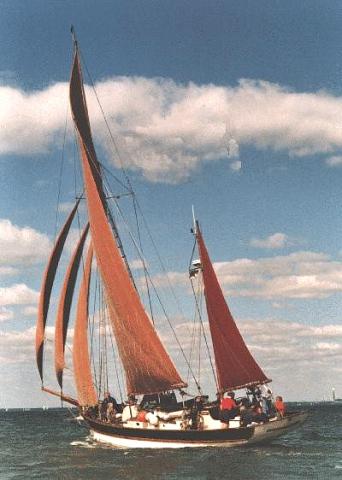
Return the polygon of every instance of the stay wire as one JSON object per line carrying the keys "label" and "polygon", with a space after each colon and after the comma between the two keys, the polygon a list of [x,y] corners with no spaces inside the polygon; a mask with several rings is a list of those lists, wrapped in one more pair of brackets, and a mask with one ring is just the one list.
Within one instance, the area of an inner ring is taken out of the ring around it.
{"label": "stay wire", "polygon": [[69,111],[69,107],[67,107],[65,121],[63,140],[62,151],[61,163],[60,167],[59,176],[58,191],[56,205],[55,229],[54,236],[54,243],[56,242],[57,232],[58,219],[59,209],[61,190],[62,178],[64,166],[65,155],[66,133],[67,129],[68,115]]}
{"label": "stay wire", "polygon": [[[177,343],[178,346],[194,380],[199,392],[201,393],[201,388],[198,382],[185,353],[170,319],[166,311],[163,303],[156,288],[152,279],[147,269],[146,270],[146,274],[149,280],[158,301],[162,309],[164,315]],[[134,237],[131,232],[121,209],[116,200],[115,204],[127,229],[132,242],[134,245],[141,259],[142,255]]]}
{"label": "stay wire", "polygon": [[210,363],[214,380],[216,385],[217,390],[217,392],[219,388],[216,374],[215,369],[213,364],[210,350],[206,335],[205,333],[203,321],[200,309],[194,288],[192,280],[190,278],[190,282],[192,290],[195,300],[195,304],[199,317],[200,323],[201,321],[202,330],[207,350]]}

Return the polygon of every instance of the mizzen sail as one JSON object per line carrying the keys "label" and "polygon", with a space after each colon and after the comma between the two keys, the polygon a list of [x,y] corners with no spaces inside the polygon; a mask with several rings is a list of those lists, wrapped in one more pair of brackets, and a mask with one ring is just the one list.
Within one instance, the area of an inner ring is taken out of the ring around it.
{"label": "mizzen sail", "polygon": [[162,344],[147,315],[130,277],[108,223],[106,201],[102,187],[101,174],[92,139],[77,47],[76,47],[70,83],[70,99],[72,114],[78,134],[92,241],[97,263],[104,286],[108,305],[111,322],[118,346],[120,357],[126,374],[127,394],[154,393],[186,386],[180,377],[174,365]]}
{"label": "mizzen sail", "polygon": [[39,374],[42,382],[43,382],[43,359],[44,341],[45,329],[51,294],[52,289],[58,265],[68,233],[80,201],[78,200],[66,221],[57,239],[53,250],[50,256],[44,275],[40,295],[36,328],[36,357]]}
{"label": "mizzen sail", "polygon": [[206,304],[214,351],[218,384],[220,390],[224,391],[251,386],[270,381],[265,375],[254,359],[246,345],[241,335],[231,314],[218,281],[217,277],[211,262],[199,227],[197,222],[196,234],[202,269]]}
{"label": "mizzen sail", "polygon": [[93,250],[90,244],[88,251],[78,301],[76,319],[74,328],[73,349],[73,367],[78,401],[81,406],[93,406],[97,405],[98,401],[97,395],[93,383],[88,346],[88,338],[87,334],[88,330],[89,298],[89,292],[91,276],[91,268],[93,256]]}
{"label": "mizzen sail", "polygon": [[57,379],[62,390],[63,378],[63,370],[65,366],[64,353],[67,333],[74,290],[78,271],[81,260],[83,248],[89,228],[89,224],[88,223],[82,233],[82,234],[73,254],[66,273],[60,297],[55,326],[55,367]]}

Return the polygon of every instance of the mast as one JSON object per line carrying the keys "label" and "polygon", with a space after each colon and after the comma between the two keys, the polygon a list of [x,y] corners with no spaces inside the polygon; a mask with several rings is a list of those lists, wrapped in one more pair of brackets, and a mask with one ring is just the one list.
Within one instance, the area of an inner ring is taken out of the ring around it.
{"label": "mast", "polygon": [[209,323],[214,351],[218,384],[220,391],[224,391],[254,386],[260,384],[272,381],[267,378],[251,354],[244,341],[238,329],[224,297],[202,236],[198,221],[195,221],[195,233],[199,251],[204,285],[204,290]]}

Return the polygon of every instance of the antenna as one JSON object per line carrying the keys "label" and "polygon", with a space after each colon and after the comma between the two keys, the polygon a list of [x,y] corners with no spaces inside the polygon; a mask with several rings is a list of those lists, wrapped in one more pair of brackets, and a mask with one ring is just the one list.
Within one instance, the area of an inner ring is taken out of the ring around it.
{"label": "antenna", "polygon": [[75,29],[73,25],[71,25],[70,29],[73,41],[75,46],[77,47],[78,43],[77,41]]}
{"label": "antenna", "polygon": [[193,229],[195,236],[197,233],[197,229],[196,220],[194,208],[194,205],[192,205],[192,209],[193,225]]}

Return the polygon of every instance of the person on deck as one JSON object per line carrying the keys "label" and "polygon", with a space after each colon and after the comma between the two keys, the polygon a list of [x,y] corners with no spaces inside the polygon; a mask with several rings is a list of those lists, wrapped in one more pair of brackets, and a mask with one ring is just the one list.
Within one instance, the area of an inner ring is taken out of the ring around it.
{"label": "person on deck", "polygon": [[284,417],[285,415],[286,407],[284,401],[283,403],[283,399],[281,396],[277,396],[276,399],[275,404],[275,408],[277,413],[280,417]]}
{"label": "person on deck", "polygon": [[224,422],[229,422],[229,420],[234,418],[237,415],[238,411],[237,405],[235,401],[235,393],[233,392],[228,392],[227,397],[223,397],[221,398],[220,407],[220,420]]}
{"label": "person on deck", "polygon": [[114,397],[113,398],[108,390],[106,393],[105,391],[105,397],[102,403],[101,412],[104,417],[109,421],[115,414],[120,412],[120,410],[121,410]]}
{"label": "person on deck", "polygon": [[259,389],[261,393],[261,400],[262,410],[266,415],[270,415],[272,410],[272,391],[267,385],[263,384],[259,386]]}

